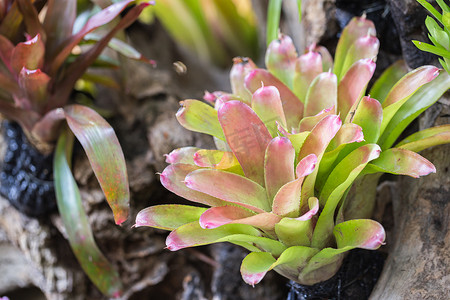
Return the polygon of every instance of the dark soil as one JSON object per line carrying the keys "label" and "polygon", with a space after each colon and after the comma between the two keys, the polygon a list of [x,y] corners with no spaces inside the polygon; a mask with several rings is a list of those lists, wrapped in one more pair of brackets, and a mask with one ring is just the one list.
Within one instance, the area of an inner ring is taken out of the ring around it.
{"label": "dark soil", "polygon": [[368,299],[380,275],[386,258],[385,254],[378,251],[374,251],[357,249],[350,252],[348,256],[344,260],[343,264],[338,273],[328,280],[311,286],[301,285],[291,281],[290,284],[290,289],[287,300],[320,300],[324,299],[335,300],[363,300]]}
{"label": "dark soil", "polygon": [[19,125],[15,123],[4,121],[3,124],[4,140],[6,144],[6,151],[0,173],[0,194],[9,200],[11,204],[24,214],[35,217],[41,216],[55,209],[56,207],[56,201],[54,189],[52,168],[53,164],[53,155],[43,155],[30,144]]}

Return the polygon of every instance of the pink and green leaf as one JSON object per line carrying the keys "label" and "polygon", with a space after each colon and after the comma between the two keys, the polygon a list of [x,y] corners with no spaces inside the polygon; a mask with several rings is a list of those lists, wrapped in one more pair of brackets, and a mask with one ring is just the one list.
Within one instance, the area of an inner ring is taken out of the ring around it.
{"label": "pink and green leaf", "polygon": [[276,87],[272,86],[265,86],[260,88],[253,93],[252,98],[251,107],[259,117],[262,120],[273,137],[277,136],[277,121],[283,128],[287,128],[286,120],[281,101],[280,94]]}
{"label": "pink and green leaf", "polygon": [[96,245],[88,219],[82,205],[80,193],[70,168],[69,162],[71,157],[73,142],[73,137],[67,130],[60,135],[55,152],[54,163],[55,188],[57,203],[63,223],[65,227],[70,245],[76,257],[84,271],[95,285],[104,295],[115,298],[120,297],[123,289],[121,281],[118,273],[114,266],[107,260]]}
{"label": "pink and green leaf", "polygon": [[2,35],[0,35],[0,58],[8,69],[12,72],[11,65],[11,58],[13,50],[14,50],[14,46],[9,39]]}
{"label": "pink and green leaf", "polygon": [[344,73],[342,69],[350,48],[358,38],[368,35],[376,35],[375,27],[372,21],[368,20],[364,17],[354,17],[350,22],[344,29],[339,40],[336,50],[334,65],[333,73],[335,73],[339,79],[343,77]]}
{"label": "pink and green leaf", "polygon": [[269,200],[271,201],[283,185],[295,179],[294,169],[295,157],[295,151],[289,139],[285,137],[276,137],[271,141],[267,147],[265,157],[265,164],[264,168],[265,184],[266,189]]}
{"label": "pink and green leaf", "polygon": [[25,0],[16,0],[19,10],[23,17],[23,22],[25,23],[27,35],[28,34],[32,36],[39,34],[44,42],[45,44],[46,38],[46,32],[43,27],[39,19],[38,13],[33,3],[35,1]]}
{"label": "pink and green leaf", "polygon": [[93,110],[85,106],[77,105],[71,105],[64,108],[64,111],[68,125],[83,147],[86,153],[92,168],[99,182],[108,203],[113,211],[115,222],[119,225],[127,219],[129,208],[129,187],[125,159],[121,147],[113,129],[100,115]]}
{"label": "pink and green leaf", "polygon": [[227,202],[237,204],[257,212],[261,213],[265,211],[269,212],[270,208],[265,189],[255,182],[245,177],[232,173],[211,169],[201,169],[189,173],[184,180],[185,183],[188,188],[220,199]]}
{"label": "pink and green leaf", "polygon": [[337,224],[334,228],[333,232],[336,239],[337,246],[339,249],[352,248],[359,248],[371,250],[375,250],[385,243],[385,232],[382,225],[375,221],[367,219],[359,219],[357,220],[351,220]]}
{"label": "pink and green leaf", "polygon": [[353,183],[369,162],[379,157],[381,151],[379,146],[375,144],[366,144],[353,151],[348,155],[333,169],[323,187],[319,197],[320,203],[324,208],[320,215],[313,235],[312,247],[323,248],[329,245],[334,224],[334,217],[335,211],[341,199],[346,191]]}
{"label": "pink and green leaf", "polygon": [[264,124],[261,120],[251,108],[245,104],[239,101],[234,100],[225,103],[221,106],[218,112],[218,118],[228,144],[234,154],[239,162],[246,176],[260,185],[264,185],[264,160],[266,148],[272,137]]}
{"label": "pink and green leaf", "polygon": [[243,279],[248,285],[254,286],[260,282],[264,277],[268,271],[272,270],[272,266],[276,261],[276,260],[271,253],[265,252],[252,252],[243,259],[240,270]]}
{"label": "pink and green leaf", "polygon": [[321,55],[322,63],[322,71],[325,72],[332,70],[333,70],[333,58],[330,53],[326,47],[315,44],[314,44],[309,47],[309,51],[317,52]]}
{"label": "pink and green leaf", "polygon": [[251,59],[238,57],[233,59],[233,66],[230,72],[230,81],[231,85],[232,93],[239,96],[243,99],[243,102],[249,105],[251,104],[252,93],[249,91],[245,85],[245,79],[248,74],[253,70],[257,68],[257,67]]}
{"label": "pink and green leaf", "polygon": [[376,64],[371,58],[359,60],[353,64],[339,83],[338,90],[338,110],[342,118],[345,120],[352,107],[353,107],[365,93],[366,87],[372,77],[375,70]]}
{"label": "pink and green leaf", "polygon": [[0,22],[0,35],[4,36],[7,38],[12,40],[12,39],[16,38],[19,33],[20,28],[22,24],[23,18],[22,14],[21,13],[18,8],[18,4],[14,1],[15,2],[12,2],[8,10],[6,16],[2,17],[2,22]]}
{"label": "pink and green leaf", "polygon": [[137,214],[134,227],[146,226],[166,230],[174,230],[179,227],[192,222],[198,221],[201,215],[208,209],[204,208],[185,205],[169,204],[171,205],[157,205],[145,208]]}
{"label": "pink and green leaf", "polygon": [[181,107],[176,114],[177,119],[180,124],[187,129],[192,131],[204,133],[214,136],[222,140],[225,140],[224,134],[220,125],[217,112],[213,107],[203,102],[196,100],[192,100],[188,99],[180,102]]}
{"label": "pink and green leaf", "polygon": [[431,173],[435,173],[436,169],[432,163],[420,155],[407,149],[395,148],[385,150],[381,153],[380,157],[368,164],[364,172],[366,174],[370,174],[379,172],[388,173],[399,175],[405,175],[417,178],[421,176],[425,176]]}
{"label": "pink and green leaf", "polygon": [[348,51],[339,77],[338,78],[339,80],[343,78],[352,66],[358,61],[362,59],[367,59],[372,60],[376,58],[380,44],[378,39],[374,36],[368,34],[365,36],[359,37],[352,45]]}
{"label": "pink and green leaf", "polygon": [[337,83],[337,78],[335,74],[329,72],[325,72],[318,75],[312,82],[309,87],[306,95],[304,113],[304,117],[314,116],[318,114],[325,109],[332,108],[334,114],[337,104],[338,90]]}
{"label": "pink and green leaf", "polygon": [[165,155],[166,159],[165,158],[166,163],[175,164],[175,163],[190,164],[194,164],[194,155],[198,150],[199,152],[200,148],[194,147],[184,147],[173,150],[170,153]]}
{"label": "pink and green leaf", "polygon": [[372,87],[369,94],[371,98],[377,99],[381,103],[383,103],[387,95],[394,85],[396,83],[408,72],[408,68],[403,60],[399,60],[387,68],[375,82]]}
{"label": "pink and green leaf", "polygon": [[212,168],[226,171],[238,174],[244,176],[243,171],[237,159],[232,152],[227,151],[215,150],[208,150],[202,149],[197,151],[194,155],[194,162],[197,166],[207,168]]}
{"label": "pink and green leaf", "polygon": [[405,149],[416,152],[419,152],[430,147],[450,143],[450,125],[445,125],[437,126],[420,131],[413,134],[398,143],[395,147]]}
{"label": "pink and green leaf", "polygon": [[323,70],[322,57],[319,52],[309,51],[309,52],[298,57],[296,63],[293,81],[293,87],[292,89],[297,97],[305,104],[306,96],[309,87],[312,82],[320,73],[325,72],[330,70]]}
{"label": "pink and green leaf", "polygon": [[360,126],[364,134],[364,138],[365,142],[370,143],[376,143],[380,135],[381,125],[382,120],[383,116],[383,110],[379,101],[375,99],[366,96],[361,99],[358,105],[352,119],[352,123]]}
{"label": "pink and green leaf", "polygon": [[302,118],[302,119],[299,124],[299,132],[310,131],[324,118],[329,115],[335,114],[335,107],[331,107],[324,109],[316,115]]}
{"label": "pink and green leaf", "polygon": [[29,70],[24,67],[21,71],[19,75],[18,81],[19,85],[22,90],[26,94],[26,98],[28,103],[26,108],[30,108],[34,109],[37,113],[44,114],[47,103],[48,97],[48,92],[47,88],[51,78],[47,74],[43,73],[40,69],[34,70]]}
{"label": "pink and green leaf", "polygon": [[268,70],[276,77],[280,80],[287,86],[292,89],[293,85],[293,76],[297,57],[297,53],[292,39],[288,36],[279,33],[278,39],[274,39],[267,48],[265,58],[265,63]]}
{"label": "pink and green leaf", "polygon": [[263,69],[255,69],[248,74],[245,78],[245,85],[250,92],[253,93],[263,84],[265,86],[275,86],[279,91],[284,112],[286,119],[288,130],[297,127],[303,114],[303,104],[288,87],[268,71]]}

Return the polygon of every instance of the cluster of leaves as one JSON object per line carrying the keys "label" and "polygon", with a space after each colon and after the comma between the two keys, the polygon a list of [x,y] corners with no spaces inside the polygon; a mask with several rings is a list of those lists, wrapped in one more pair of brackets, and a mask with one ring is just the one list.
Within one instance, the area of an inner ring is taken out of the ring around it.
{"label": "cluster of leaves", "polygon": [[[430,12],[435,19],[429,16],[425,19],[425,24],[429,32],[428,36],[433,45],[423,42],[415,40],[411,41],[416,45],[416,47],[423,51],[429,52],[442,57],[439,61],[444,69],[450,74],[450,6],[443,1],[445,0],[436,0],[436,1],[442,10],[442,14],[435,9],[432,5],[425,0],[417,0],[420,4]],[[440,25],[435,20],[439,21]]]}
{"label": "cluster of leaves", "polygon": [[[125,161],[120,145],[112,127],[96,112],[88,107],[76,104],[68,105],[70,94],[76,82],[92,64],[98,63],[97,58],[110,43],[115,34],[130,25],[150,3],[141,3],[132,7],[103,34],[97,36],[97,40],[85,51],[74,55],[73,50],[84,40],[87,35],[116,19],[134,1],[130,0],[120,1],[81,20],[77,18],[77,0],[55,0],[43,1],[21,0],[12,1],[2,0],[0,4],[0,112],[7,118],[20,124],[32,143],[40,150],[52,148],[59,139],[56,149],[54,168],[55,186],[58,206],[72,249],[86,273],[103,293],[110,296],[117,296],[120,292],[121,284],[117,273],[96,246],[86,215],[82,207],[80,194],[70,169],[71,151],[73,144],[73,133],[83,146],[96,176],[114,215],[115,223],[120,224],[125,221],[128,215],[129,192]],[[121,51],[134,59],[147,60],[128,47],[122,46]],[[77,23],[82,25],[78,29],[73,26]]]}
{"label": "cluster of leaves", "polygon": [[252,285],[257,283],[272,269],[290,279],[308,285],[325,280],[334,275],[341,263],[345,252],[355,248],[376,249],[384,243],[385,233],[381,224],[369,219],[373,206],[369,189],[353,196],[348,196],[351,186],[371,177],[376,184],[380,173],[390,173],[419,177],[436,171],[434,165],[415,152],[431,146],[450,142],[450,126],[435,127],[412,135],[391,148],[407,125],[442,95],[450,87],[450,76],[431,66],[424,66],[407,73],[403,64],[399,62],[388,68],[376,82],[370,92],[371,97],[364,96],[368,82],[373,76],[379,44],[373,23],[365,18],[354,18],[344,30],[338,43],[334,62],[326,48],[312,45],[305,54],[298,56],[290,37],[281,35],[269,45],[265,59],[267,70],[259,68],[249,59],[237,58],[230,74],[232,93],[219,92],[207,93],[204,98],[214,106],[197,100],[184,100],[176,116],[180,124],[189,130],[213,135],[217,150],[211,150],[188,147],[177,149],[167,155],[166,161],[171,164],[161,173],[161,183],[169,190],[182,197],[211,208],[185,205],[157,205],[146,208],[137,215],[136,226],[148,226],[172,231],[166,239],[167,248],[173,251],[188,247],[227,241],[243,247],[252,252],[242,261],[241,273],[245,282]]}
{"label": "cluster of leaves", "polygon": [[158,1],[157,5],[146,11],[143,16],[148,18],[149,14],[154,14],[177,43],[193,52],[199,57],[209,63],[219,66],[228,66],[231,58],[239,54],[256,58],[258,51],[257,30],[255,17],[252,8],[250,0],[232,0],[228,1],[218,0],[165,0],[163,1]]}

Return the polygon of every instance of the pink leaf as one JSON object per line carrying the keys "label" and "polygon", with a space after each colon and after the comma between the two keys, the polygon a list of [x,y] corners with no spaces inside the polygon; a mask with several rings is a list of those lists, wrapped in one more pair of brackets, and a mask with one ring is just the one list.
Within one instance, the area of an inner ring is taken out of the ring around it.
{"label": "pink leaf", "polygon": [[296,63],[295,72],[293,82],[293,90],[296,96],[305,104],[306,96],[309,87],[312,82],[319,74],[323,72],[322,56],[317,52],[311,51],[298,57]]}
{"label": "pink leaf", "polygon": [[299,132],[310,131],[317,125],[317,123],[327,116],[330,115],[335,114],[335,107],[330,107],[324,109],[317,114],[313,116],[302,118],[299,125]]}
{"label": "pink leaf", "polygon": [[281,126],[286,127],[286,120],[281,101],[280,94],[277,88],[273,86],[263,86],[257,90],[253,93],[252,100],[251,104],[252,108],[255,112],[265,124],[272,136],[275,136],[277,133],[277,121]]}
{"label": "pink leaf", "polygon": [[297,53],[292,39],[288,36],[281,34],[280,33],[278,39],[273,40],[269,45],[266,51],[265,62],[267,69],[287,86],[292,88],[293,82],[293,76],[295,67],[295,63],[297,58]]}
{"label": "pink leaf", "polygon": [[177,163],[190,164],[194,164],[194,154],[201,148],[193,147],[183,147],[174,150],[165,156],[166,157],[165,161],[168,163],[173,164]]}
{"label": "pink leaf", "polygon": [[243,102],[250,105],[252,93],[245,87],[244,82],[245,77],[251,72],[251,70],[258,68],[251,59],[247,58],[238,57],[233,59],[233,66],[230,72],[230,81],[231,85],[232,93],[241,97]]}
{"label": "pink leaf", "polygon": [[39,113],[42,114],[45,112],[45,108],[47,104],[48,98],[48,93],[47,88],[50,81],[50,77],[39,69],[35,70],[29,70],[24,67],[20,72],[18,82],[21,89],[25,92],[26,96],[26,102],[23,107],[28,109],[32,108]]}
{"label": "pink leaf", "polygon": [[24,68],[31,70],[41,69],[44,61],[45,46],[41,39],[39,34],[34,37],[34,38],[27,41],[19,43],[12,52],[11,57],[11,67],[15,75],[18,76],[23,67]]}

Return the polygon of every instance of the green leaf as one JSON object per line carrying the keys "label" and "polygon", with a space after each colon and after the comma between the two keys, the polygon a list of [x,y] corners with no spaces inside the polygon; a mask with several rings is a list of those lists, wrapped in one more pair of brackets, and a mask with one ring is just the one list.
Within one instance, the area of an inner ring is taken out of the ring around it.
{"label": "green leaf", "polygon": [[337,78],[340,80],[344,77],[350,68],[358,61],[362,59],[372,59],[370,60],[376,59],[378,52],[380,44],[378,39],[374,36],[367,34],[367,35],[360,37],[354,41],[350,48],[346,54],[346,56],[340,75],[341,76]]}
{"label": "green leaf", "polygon": [[113,212],[116,224],[120,224],[126,220],[128,216],[129,206],[129,187],[125,159],[118,140],[111,126],[97,113],[93,110],[87,107],[79,105],[71,105],[64,108],[64,111],[68,125],[83,147],[86,153],[92,168],[105,195],[107,201]]}
{"label": "green leaf", "polygon": [[292,89],[297,97],[304,103],[306,99],[306,94],[311,83],[318,75],[324,71],[330,71],[327,69],[323,70],[322,56],[320,53],[313,51],[308,52],[299,56],[296,62],[293,81],[293,87]]}
{"label": "green leaf", "polygon": [[404,130],[413,120],[434,103],[450,88],[450,75],[443,71],[437,78],[427,84],[424,85],[417,91],[411,97],[396,113],[392,118],[379,139],[378,144],[384,149],[390,148]]}
{"label": "green leaf", "polygon": [[450,143],[450,125],[442,125],[423,130],[415,133],[406,138],[397,144],[395,147],[405,149],[416,152],[419,152],[427,148],[438,145]]}
{"label": "green leaf", "polygon": [[197,151],[194,155],[194,162],[197,166],[207,168],[211,168],[230,172],[235,173],[240,175],[244,175],[243,171],[237,159],[232,152],[228,151],[214,150],[208,150],[202,149]]}
{"label": "green leaf", "polygon": [[119,297],[122,292],[122,284],[118,273],[111,264],[100,251],[95,242],[89,222],[81,202],[81,198],[79,190],[70,170],[69,161],[71,155],[73,143],[73,137],[66,129],[61,135],[58,141],[54,158],[54,169],[55,189],[58,207],[68,238],[71,247],[80,264],[84,271],[101,292],[107,296],[112,297]]}
{"label": "green leaf", "polygon": [[436,55],[442,56],[442,57],[450,59],[450,51],[447,50],[427,43],[415,40],[412,41],[417,48],[423,51],[432,53]]}
{"label": "green leaf", "polygon": [[381,224],[375,221],[367,219],[361,219],[357,220],[350,220],[336,225],[333,231],[338,248],[343,249],[348,249],[359,248],[371,250],[376,250],[384,243],[385,237],[385,231]]}
{"label": "green leaf", "polygon": [[322,110],[331,108],[335,112],[337,104],[338,90],[337,82],[337,78],[335,74],[329,72],[325,72],[320,74],[313,80],[308,89],[305,100],[304,117],[314,116],[322,111]]}
{"label": "green leaf", "polygon": [[391,89],[394,85],[396,83],[408,72],[407,66],[403,60],[399,60],[387,68],[375,82],[371,89],[369,93],[370,97],[371,97],[377,100],[381,103],[383,103],[386,97]]}
{"label": "green leaf", "polygon": [[359,103],[352,119],[352,123],[359,125],[362,129],[364,135],[364,139],[366,143],[376,143],[380,135],[381,124],[383,116],[383,111],[380,102],[375,99],[368,97],[363,97]]}
{"label": "green leaf", "polygon": [[323,110],[317,114],[316,115],[302,118],[302,119],[299,124],[299,131],[302,135],[305,131],[307,132],[311,131],[322,119],[329,115],[335,114],[336,107],[331,107]]}
{"label": "green leaf", "polygon": [[243,259],[240,270],[243,280],[248,284],[254,287],[254,285],[259,283],[263,278],[267,272],[271,269],[272,265],[277,261],[270,253],[266,252],[252,252]]}
{"label": "green leaf", "polygon": [[177,119],[180,124],[187,129],[192,131],[204,133],[214,136],[222,140],[225,140],[225,137],[221,127],[218,119],[217,112],[213,107],[207,104],[197,100],[188,99],[180,102],[181,107],[176,114]]}
{"label": "green leaf", "polygon": [[269,46],[272,41],[276,39],[277,39],[279,29],[281,12],[282,2],[282,0],[269,0],[269,2],[267,12],[267,19],[266,44]]}
{"label": "green leaf", "polygon": [[279,91],[276,87],[272,86],[263,86],[257,90],[253,93],[252,98],[251,107],[259,117],[262,120],[273,137],[277,136],[277,121],[283,128],[287,127],[285,115],[283,109]]}
{"label": "green leaf", "polygon": [[200,216],[208,209],[204,208],[185,205],[169,204],[171,205],[159,205],[148,207],[142,210],[137,214],[136,219],[135,227],[147,226],[167,230],[174,230],[183,225],[193,222],[198,221]]}
{"label": "green leaf", "polygon": [[429,3],[425,0],[417,0],[417,2],[418,2],[433,15],[436,19],[442,23],[442,15]]}
{"label": "green leaf", "polygon": [[275,76],[287,86],[292,90],[293,84],[293,79],[296,62],[298,56],[292,39],[288,36],[282,34],[278,34],[278,38],[272,40],[268,46],[265,57],[265,62],[267,70]]}

